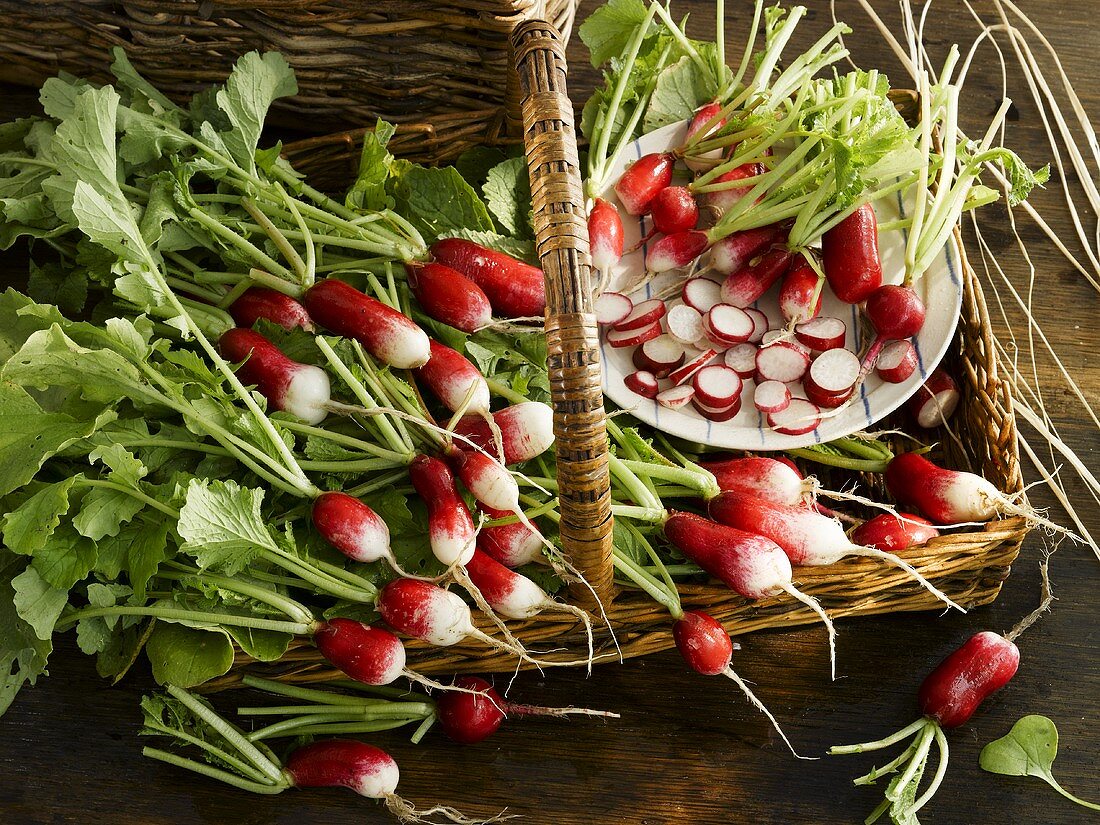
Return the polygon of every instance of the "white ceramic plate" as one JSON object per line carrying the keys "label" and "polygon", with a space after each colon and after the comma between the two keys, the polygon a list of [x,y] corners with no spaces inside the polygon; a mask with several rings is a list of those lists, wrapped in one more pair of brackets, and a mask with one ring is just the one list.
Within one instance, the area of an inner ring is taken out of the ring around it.
{"label": "white ceramic plate", "polygon": [[[810,433],[793,437],[773,432],[752,403],[754,383],[746,379],[740,414],[725,423],[710,422],[689,406],[676,411],[659,406],[655,401],[638,396],[623,384],[624,378],[636,370],[631,361],[632,348],[616,349],[601,343],[604,371],[604,390],[607,397],[645,422],[669,434],[716,447],[759,451],[784,450],[825,442],[868,428],[903,404],[921,385],[945,354],[952,339],[961,309],[962,289],[958,252],[952,239],[918,283],[917,290],[927,306],[926,323],[914,342],[918,356],[918,369],[908,381],[898,384],[886,383],[873,374],[863,383],[859,398]],[[644,278],[644,248],[623,257],[611,274],[609,290],[625,292],[637,302],[660,292],[674,281],[683,281],[684,272],[666,273],[638,290],[633,287]],[[665,151],[683,144],[687,121],[642,136],[626,150],[609,178],[616,181],[629,164],[646,154]],[[902,282],[905,235],[893,230],[880,235],[880,250],[885,284]],[[840,301],[826,287],[820,314],[842,318],[848,327],[847,348],[859,351],[860,322],[857,308]],[[615,203],[624,219],[625,248],[633,247],[650,228],[648,219],[629,217],[610,189],[603,197]],[[880,223],[897,219],[906,213],[901,195],[884,199],[875,205]],[[776,286],[754,306],[765,312],[774,326],[780,326]],[[792,394],[804,397],[800,387],[792,385]]]}

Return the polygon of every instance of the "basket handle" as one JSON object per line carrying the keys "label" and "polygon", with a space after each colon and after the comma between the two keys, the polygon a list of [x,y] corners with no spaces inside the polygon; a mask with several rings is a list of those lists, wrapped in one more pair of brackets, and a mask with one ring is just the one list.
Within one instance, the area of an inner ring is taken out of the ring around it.
{"label": "basket handle", "polygon": [[574,116],[566,85],[567,67],[560,35],[552,25],[542,20],[527,20],[514,29],[512,40],[522,99],[524,140],[533,200],[536,249],[546,280],[547,304],[545,326],[548,347],[547,364],[553,404],[561,520],[560,533],[565,556],[582,573],[592,590],[580,583],[572,586],[573,599],[591,606],[593,590],[605,606],[613,597],[612,530],[608,452],[600,357],[583,190],[574,127]]}

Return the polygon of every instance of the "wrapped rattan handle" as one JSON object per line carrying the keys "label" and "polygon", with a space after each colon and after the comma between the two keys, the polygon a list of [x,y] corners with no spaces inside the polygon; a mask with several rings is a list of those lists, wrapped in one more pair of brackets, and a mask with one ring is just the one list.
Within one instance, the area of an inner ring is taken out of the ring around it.
{"label": "wrapped rattan handle", "polygon": [[[580,571],[605,605],[612,597],[612,526],[607,442],[598,333],[594,313],[594,294],[582,184],[574,127],[573,108],[566,89],[566,64],[561,37],[555,28],[545,21],[529,20],[517,26],[512,39],[521,94],[525,146],[531,183],[536,248],[546,280],[547,304],[545,327],[548,345],[547,363],[553,403],[561,520],[560,535],[567,558]],[[574,599],[592,601],[592,592],[582,585],[573,588]]]}

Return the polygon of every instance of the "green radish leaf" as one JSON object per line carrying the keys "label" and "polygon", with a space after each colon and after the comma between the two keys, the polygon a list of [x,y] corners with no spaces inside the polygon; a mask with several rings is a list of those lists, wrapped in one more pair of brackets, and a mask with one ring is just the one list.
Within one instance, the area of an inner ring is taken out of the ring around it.
{"label": "green radish leaf", "polygon": [[4,544],[14,553],[32,556],[44,547],[60,524],[61,516],[68,512],[70,505],[69,495],[73,487],[82,477],[78,475],[43,487],[28,498],[17,508],[4,516],[3,525]]}
{"label": "green radish leaf", "polygon": [[145,650],[151,664],[154,678],[160,684],[170,684],[185,688],[196,686],[228,672],[233,662],[233,646],[228,635],[222,629],[200,630],[174,623],[158,622],[146,643]]}
{"label": "green radish leaf", "polygon": [[1062,795],[1079,805],[1100,811],[1100,805],[1079,799],[1063,789],[1053,776],[1052,770],[1058,747],[1058,732],[1054,722],[1043,715],[1027,715],[1020,719],[1005,736],[988,744],[982,749],[979,759],[980,768],[989,772],[1009,776],[1032,776],[1044,780]]}
{"label": "green radish leaf", "polygon": [[622,54],[634,36],[636,30],[647,18],[647,6],[644,0],[610,0],[590,15],[579,28],[579,36],[589,51],[593,68],[597,68],[606,62]]}
{"label": "green radish leaf", "polygon": [[33,685],[39,676],[45,672],[48,657],[53,648],[50,639],[40,639],[35,629],[20,617],[15,602],[17,594],[13,583],[24,563],[21,559],[11,557],[0,547],[0,715],[5,712],[25,682],[29,682]]}
{"label": "green radish leaf", "polygon": [[452,233],[451,237],[461,238],[475,242],[482,246],[499,251],[526,262],[536,264],[534,245],[533,241],[520,239],[481,230],[461,229]]}
{"label": "green radish leaf", "polygon": [[713,98],[717,92],[710,72],[705,72],[687,55],[664,69],[659,76],[644,117],[644,130],[648,132],[690,118],[699,107]]}
{"label": "green radish leaf", "polygon": [[515,237],[530,238],[532,234],[530,215],[531,211],[531,198],[530,181],[526,159],[521,157],[506,160],[490,169],[487,174],[487,179],[482,189],[486,203],[493,216],[508,234]]}
{"label": "green radish leaf", "polygon": [[386,182],[390,174],[393,157],[386,147],[396,130],[395,126],[382,120],[378,120],[373,131],[367,132],[364,136],[357,177],[345,197],[345,205],[353,209],[368,211],[385,209],[392,207],[392,199],[386,194]]}
{"label": "green radish leaf", "polygon": [[219,135],[235,161],[245,170],[255,172],[254,158],[266,115],[273,101],[279,98],[297,94],[297,85],[293,71],[282,55],[276,52],[268,52],[262,55],[254,51],[246,54],[237,61],[223,88],[216,92],[217,104],[228,121],[230,128],[219,131]]}
{"label": "green radish leaf", "polygon": [[50,536],[44,546],[35,552],[32,563],[35,569],[54,587],[67,591],[80,581],[87,577],[95,565],[97,557],[97,548],[94,542],[79,534],[70,523],[62,523]]}
{"label": "green radish leaf", "polygon": [[496,228],[485,205],[474,190],[453,167],[421,167],[406,161],[395,161],[390,185],[397,212],[409,220],[429,243],[441,237],[450,237],[456,230],[469,229],[493,232]]}
{"label": "green radish leaf", "polygon": [[488,177],[489,170],[508,159],[508,155],[500,148],[480,145],[466,150],[454,161],[454,166],[468,183],[475,189],[481,189]]}
{"label": "green radish leaf", "polygon": [[[86,302],[88,293],[88,276],[84,270],[61,265],[56,262],[39,265],[32,261],[27,285],[28,294],[40,303],[57,305],[63,312],[74,315],[82,311]],[[0,362],[7,359],[0,352]],[[0,350],[4,349],[0,343]]]}
{"label": "green radish leaf", "polygon": [[[82,652],[91,656],[106,650],[115,633],[140,622],[140,617],[130,617],[106,616],[82,619],[77,622],[77,640]],[[132,589],[126,585],[93,583],[87,586],[87,594],[89,605],[93,607],[110,607],[125,601],[132,593]]]}
{"label": "green radish leaf", "polygon": [[177,531],[185,543],[181,549],[195,558],[201,569],[217,568],[229,575],[237,574],[265,549],[278,552],[278,545],[267,527],[261,508],[264,495],[263,490],[243,488],[234,481],[210,481],[194,479],[188,485],[185,505],[181,510]]}
{"label": "green radish leaf", "polygon": [[28,567],[11,581],[11,585],[15,592],[13,602],[17,613],[34,631],[38,639],[45,641],[50,639],[57,621],[67,602],[68,592],[52,587],[32,566]]}
{"label": "green radish leaf", "polygon": [[246,654],[262,662],[278,661],[288,648],[293,638],[292,634],[251,628],[235,627],[225,627],[226,631]]}

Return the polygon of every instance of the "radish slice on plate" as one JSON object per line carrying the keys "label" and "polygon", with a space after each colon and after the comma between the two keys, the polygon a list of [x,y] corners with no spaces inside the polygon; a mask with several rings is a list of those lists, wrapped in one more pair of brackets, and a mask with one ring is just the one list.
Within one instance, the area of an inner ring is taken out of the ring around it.
{"label": "radish slice on plate", "polygon": [[754,325],[754,330],[748,340],[749,343],[756,344],[760,343],[769,329],[769,321],[765,313],[758,309],[749,307],[744,309],[744,312],[752,318]]}
{"label": "radish slice on plate", "polygon": [[848,389],[839,393],[830,393],[823,390],[814,383],[808,374],[804,379],[802,385],[808,400],[820,408],[825,409],[834,409],[842,406],[854,394],[854,387]]}
{"label": "radish slice on plate", "polygon": [[752,318],[742,309],[726,304],[719,303],[712,307],[703,317],[703,326],[708,338],[718,345],[730,346],[748,341],[755,329],[755,324]]}
{"label": "radish slice on plate", "polygon": [[910,410],[921,428],[932,428],[942,425],[953,414],[959,403],[961,395],[955,382],[942,368],[936,368],[910,402]]}
{"label": "radish slice on plate", "polygon": [[798,346],[786,341],[781,341],[759,349],[756,358],[756,373],[759,381],[777,381],[781,383],[789,383],[801,380],[810,365],[809,356]]}
{"label": "radish slice on plate", "polygon": [[665,303],[658,299],[650,299],[635,305],[628,316],[614,325],[615,331],[626,331],[648,327],[651,323],[658,322],[665,314],[666,310]]}
{"label": "radish slice on plate", "polygon": [[661,335],[663,330],[659,321],[655,321],[649,326],[638,329],[619,330],[613,329],[608,332],[606,338],[608,344],[614,348],[623,348],[633,346],[638,346]]}
{"label": "radish slice on plate", "polygon": [[739,413],[741,406],[740,397],[732,404],[724,408],[713,408],[700,403],[697,398],[692,400],[692,406],[699,414],[711,421],[718,423],[728,421],[735,417]]}
{"label": "radish slice on plate", "polygon": [[685,384],[677,386],[664,390],[657,394],[656,399],[660,405],[670,409],[678,409],[687,405],[692,399],[695,393],[693,386]]}
{"label": "radish slice on plate", "polygon": [[721,303],[721,285],[717,282],[705,277],[695,277],[685,282],[681,293],[684,303],[701,313],[706,313],[716,304]]}
{"label": "radish slice on plate", "polygon": [[633,392],[640,396],[650,399],[654,399],[658,395],[659,389],[657,378],[653,373],[644,370],[640,370],[624,377],[624,385]]}
{"label": "radish slice on plate", "polygon": [[634,307],[630,298],[620,293],[614,292],[605,292],[596,300],[595,307],[596,320],[599,325],[615,325],[625,320],[631,313]]}
{"label": "radish slice on plate", "polygon": [[634,351],[632,359],[636,368],[649,371],[659,378],[665,377],[674,369],[682,364],[685,358],[684,347],[670,336],[665,334],[645,342]]}
{"label": "radish slice on plate", "polygon": [[791,394],[789,389],[786,385],[776,381],[763,381],[755,387],[754,404],[759,411],[768,414],[781,412],[787,408],[791,402]]}
{"label": "radish slice on plate", "polygon": [[916,369],[918,364],[917,354],[914,345],[908,340],[897,340],[885,345],[875,363],[876,372],[883,381],[890,383],[902,383],[909,379]]}
{"label": "radish slice on plate", "polygon": [[740,397],[742,390],[742,381],[735,371],[725,365],[711,365],[703,368],[694,375],[692,382],[696,399],[699,403],[711,408],[724,409],[730,406]]}
{"label": "radish slice on plate", "polygon": [[756,372],[756,356],[759,348],[753,343],[737,344],[724,352],[724,363],[738,374],[742,378],[752,378]]}
{"label": "radish slice on plate", "polygon": [[797,325],[795,329],[797,340],[814,351],[821,352],[836,348],[843,347],[846,334],[846,325],[840,319],[829,316],[820,316],[811,320]]}
{"label": "radish slice on plate", "polygon": [[785,409],[779,412],[768,415],[768,423],[776,432],[786,435],[802,435],[813,431],[820,422],[820,411],[818,407],[805,399],[793,398]]}
{"label": "radish slice on plate", "polygon": [[815,386],[827,394],[833,395],[850,391],[859,379],[861,366],[858,357],[848,349],[836,348],[824,352],[815,359],[809,370],[809,378]]}
{"label": "radish slice on plate", "polygon": [[685,345],[693,345],[704,337],[703,316],[698,310],[686,304],[678,304],[668,311],[665,321],[669,334],[677,341]]}
{"label": "radish slice on plate", "polygon": [[711,362],[719,353],[713,349],[707,349],[700,353],[684,364],[671,372],[668,377],[670,381],[677,385],[682,384],[692,378],[694,374]]}

